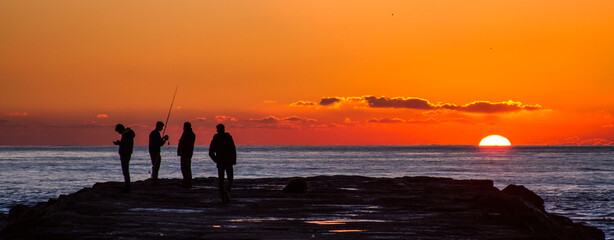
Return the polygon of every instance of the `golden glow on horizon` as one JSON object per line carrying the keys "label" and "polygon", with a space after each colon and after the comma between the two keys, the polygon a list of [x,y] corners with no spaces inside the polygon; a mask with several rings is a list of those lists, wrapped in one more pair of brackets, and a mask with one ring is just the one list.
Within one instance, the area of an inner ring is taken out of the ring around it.
{"label": "golden glow on horizon", "polygon": [[506,138],[502,136],[498,135],[491,135],[484,138],[480,141],[479,146],[511,146],[511,145],[510,141]]}

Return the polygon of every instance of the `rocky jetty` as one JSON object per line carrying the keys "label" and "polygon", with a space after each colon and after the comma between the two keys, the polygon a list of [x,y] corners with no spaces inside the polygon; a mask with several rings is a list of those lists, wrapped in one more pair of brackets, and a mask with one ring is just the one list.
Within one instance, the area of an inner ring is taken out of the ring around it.
{"label": "rocky jetty", "polygon": [[232,201],[227,204],[220,202],[216,178],[196,178],[191,189],[181,188],[179,179],[161,179],[160,185],[152,186],[147,180],[133,183],[131,193],[121,194],[122,182],[97,183],[92,187],[32,206],[14,206],[4,221],[5,225],[0,234],[1,239],[309,239],[313,238],[338,239],[382,239],[386,238],[403,239],[604,239],[604,233],[596,228],[573,223],[570,219],[545,212],[542,199],[525,187],[512,185],[501,191],[494,187],[491,180],[455,180],[447,178],[417,177],[387,178],[374,178],[355,176],[319,176],[304,178],[237,179],[231,193]]}

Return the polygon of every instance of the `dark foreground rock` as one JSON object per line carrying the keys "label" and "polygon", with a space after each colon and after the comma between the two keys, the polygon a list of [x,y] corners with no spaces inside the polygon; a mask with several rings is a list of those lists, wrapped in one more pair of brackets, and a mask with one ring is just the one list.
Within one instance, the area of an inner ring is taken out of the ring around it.
{"label": "dark foreground rock", "polygon": [[181,188],[179,179],[162,179],[159,186],[152,186],[146,180],[133,183],[133,192],[121,195],[122,182],[99,183],[69,195],[64,195],[32,207],[17,206],[12,209],[0,237],[4,239],[305,239],[316,238],[339,239],[385,239],[389,238],[404,239],[604,239],[604,233],[596,228],[576,224],[567,218],[547,213],[543,209],[543,200],[522,186],[515,186],[503,192],[493,187],[492,180],[454,180],[446,178],[414,177],[392,178],[373,178],[354,176],[320,176],[303,178],[307,192],[301,193],[304,183],[294,180],[298,190],[286,194],[283,190],[292,178],[246,179],[236,180],[229,204],[220,203],[216,178],[196,179],[192,189]]}

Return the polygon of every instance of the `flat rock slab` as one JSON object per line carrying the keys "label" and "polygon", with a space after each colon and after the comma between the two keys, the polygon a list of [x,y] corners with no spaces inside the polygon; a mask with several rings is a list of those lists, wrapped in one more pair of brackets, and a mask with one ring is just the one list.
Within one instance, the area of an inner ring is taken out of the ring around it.
{"label": "flat rock slab", "polygon": [[590,239],[604,239],[602,232],[595,228],[575,224],[567,218],[550,214],[518,196],[504,193],[495,188],[491,180],[455,180],[447,178],[415,177],[389,178],[375,178],[355,176],[319,176],[302,178],[307,184],[307,191],[302,193],[286,193],[282,190],[292,179],[288,178],[239,179],[235,181],[231,194],[232,201],[226,204],[220,201],[216,178],[198,178],[193,181],[194,188],[186,189],[179,186],[181,179],[160,179],[160,185],[152,186],[148,180],[132,183],[132,192],[127,194],[120,193],[124,183],[118,182],[97,183],[92,187],[39,204],[33,207],[17,206],[12,209],[0,238],[9,239],[309,239],[313,238],[340,239]]}

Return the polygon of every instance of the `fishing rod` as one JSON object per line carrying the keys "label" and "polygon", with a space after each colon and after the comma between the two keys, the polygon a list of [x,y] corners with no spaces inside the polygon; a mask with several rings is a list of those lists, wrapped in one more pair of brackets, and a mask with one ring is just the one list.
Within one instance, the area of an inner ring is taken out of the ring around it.
{"label": "fishing rod", "polygon": [[[163,137],[165,135],[165,131],[170,117],[171,112],[174,102],[178,88],[178,84],[177,84],[173,97],[169,110],[167,117],[166,122],[164,126],[163,135],[162,133]],[[168,145],[170,145],[170,141],[169,140]]]}

